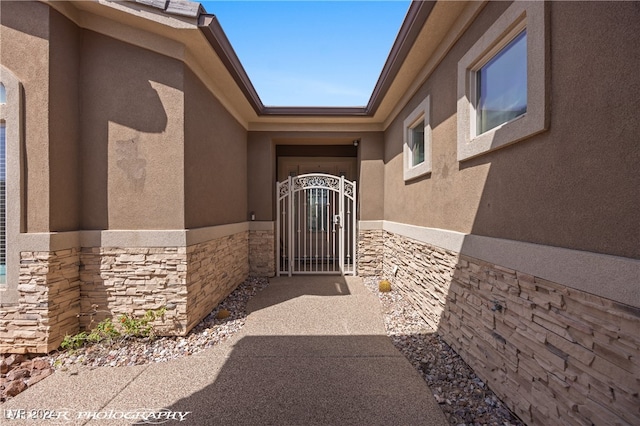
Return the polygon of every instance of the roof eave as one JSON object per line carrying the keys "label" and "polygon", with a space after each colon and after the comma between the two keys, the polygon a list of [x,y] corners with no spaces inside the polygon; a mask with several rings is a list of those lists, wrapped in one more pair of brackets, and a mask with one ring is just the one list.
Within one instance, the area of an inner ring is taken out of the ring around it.
{"label": "roof eave", "polygon": [[378,79],[366,108],[369,114],[373,116],[377,110],[401,68],[435,5],[436,1],[422,1],[418,0],[411,3],[403,22]]}
{"label": "roof eave", "polygon": [[198,26],[216,53],[219,57],[255,112],[260,116],[265,108],[248,76],[215,15],[209,14],[200,14],[198,22]]}

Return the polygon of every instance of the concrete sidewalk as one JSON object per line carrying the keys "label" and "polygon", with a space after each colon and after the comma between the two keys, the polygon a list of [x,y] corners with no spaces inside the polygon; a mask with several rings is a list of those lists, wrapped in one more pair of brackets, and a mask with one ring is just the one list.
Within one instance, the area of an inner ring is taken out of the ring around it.
{"label": "concrete sidewalk", "polygon": [[[135,424],[133,417],[162,409],[170,419],[164,424],[207,425],[447,425],[446,420],[424,381],[404,357],[392,345],[385,332],[376,295],[366,290],[359,278],[305,276],[290,278],[272,278],[269,287],[250,300],[248,318],[242,330],[226,342],[212,349],[174,361],[134,367],[80,369],[76,374],[60,371],[1,406],[0,424],[77,424],[106,425]],[[67,413],[58,420],[9,420],[20,408],[42,417],[47,411]],[[151,419],[145,423],[161,423],[167,418]]]}

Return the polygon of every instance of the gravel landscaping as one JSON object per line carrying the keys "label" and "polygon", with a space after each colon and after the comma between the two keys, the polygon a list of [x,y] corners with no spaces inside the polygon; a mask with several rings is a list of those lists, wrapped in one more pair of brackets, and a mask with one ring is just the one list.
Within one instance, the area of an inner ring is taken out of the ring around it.
{"label": "gravel landscaping", "polygon": [[[405,355],[426,381],[451,425],[490,425],[511,426],[524,424],[510,412],[487,386],[459,356],[446,344],[420,316],[411,303],[398,292],[393,290],[385,293],[378,291],[378,278],[365,278],[364,283],[366,288],[378,295],[381,304],[386,330],[396,348]],[[245,322],[247,301],[255,294],[268,286],[268,280],[264,278],[250,277],[235,290],[210,314],[185,337],[162,337],[153,339],[120,340],[88,346],[72,351],[57,352],[37,359],[46,361],[57,370],[66,371],[80,365],[90,367],[138,365],[171,360],[196,353],[220,343],[241,329]],[[7,366],[2,373],[4,389],[9,384],[6,379],[11,369],[20,368],[17,362],[15,367]],[[217,319],[217,313],[224,308],[231,314],[227,318]],[[32,384],[25,378],[25,385]],[[28,386],[20,386],[21,391]]]}
{"label": "gravel landscaping", "polygon": [[[52,364],[56,369],[65,370],[74,365],[82,365],[91,367],[108,366],[114,367],[121,366],[141,365],[156,362],[163,362],[197,353],[224,341],[242,328],[246,319],[246,306],[249,299],[259,291],[265,288],[268,284],[268,278],[250,277],[242,283],[205,318],[185,336],[159,337],[153,340],[144,338],[120,341],[120,340],[87,346],[74,351],[64,351],[50,356]],[[221,309],[226,309],[230,315],[223,319],[218,319],[217,314]]]}

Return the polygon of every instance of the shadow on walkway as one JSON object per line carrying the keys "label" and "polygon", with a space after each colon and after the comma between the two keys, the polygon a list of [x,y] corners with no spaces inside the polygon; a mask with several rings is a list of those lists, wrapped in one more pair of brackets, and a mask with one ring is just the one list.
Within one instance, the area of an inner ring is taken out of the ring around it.
{"label": "shadow on walkway", "polygon": [[285,302],[289,300],[304,296],[346,296],[351,294],[346,278],[343,276],[335,276],[331,275],[321,276],[309,276],[299,277],[275,277],[269,279],[269,286],[253,299],[252,299],[248,308],[248,313],[262,309]]}
{"label": "shadow on walkway", "polygon": [[170,411],[191,412],[182,424],[204,425],[211,424],[248,425],[443,425],[444,418],[425,383],[416,371],[392,345],[387,336],[246,336],[238,342],[213,383],[168,407]]}

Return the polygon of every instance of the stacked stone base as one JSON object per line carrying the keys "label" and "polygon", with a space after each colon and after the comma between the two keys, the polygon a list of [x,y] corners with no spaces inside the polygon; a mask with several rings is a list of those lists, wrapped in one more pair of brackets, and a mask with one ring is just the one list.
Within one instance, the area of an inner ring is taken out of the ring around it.
{"label": "stacked stone base", "polygon": [[249,276],[248,232],[243,232],[204,243],[190,246],[187,251],[187,284],[185,289],[187,294],[186,312],[187,318],[186,328],[180,331],[184,334],[196,325],[207,315],[228,295]]}
{"label": "stacked stone base", "polygon": [[256,276],[262,276],[271,277],[275,275],[275,257],[274,253],[275,247],[275,238],[273,230],[250,230],[249,245],[249,260],[250,274]]}
{"label": "stacked stone base", "polygon": [[[543,425],[640,424],[640,309],[577,290],[505,267],[455,253],[399,235],[383,231],[383,274],[418,307],[423,316],[520,418],[527,423]],[[378,269],[374,267],[362,271],[365,275]],[[361,240],[377,238],[361,235]],[[392,272],[398,266],[396,277]]]}
{"label": "stacked stone base", "polygon": [[79,249],[70,249],[53,252],[22,252],[20,260],[20,273],[18,289],[20,295],[18,303],[0,307],[0,353],[47,353],[57,348],[66,334],[78,332],[80,305],[79,299],[80,287],[78,272],[80,261]]}
{"label": "stacked stone base", "polygon": [[379,276],[383,275],[384,243],[384,231],[380,229],[376,230],[372,230],[360,231],[358,237],[358,254],[357,273],[361,276]]}
{"label": "stacked stone base", "polygon": [[20,297],[17,304],[0,306],[0,353],[47,353],[58,348],[65,335],[92,328],[102,320],[124,314],[141,317],[149,310],[166,309],[163,318],[156,321],[153,328],[162,335],[184,335],[209,313],[249,275],[249,232],[245,231],[184,247],[109,247],[77,248],[53,252],[22,252],[21,256],[19,292]]}

